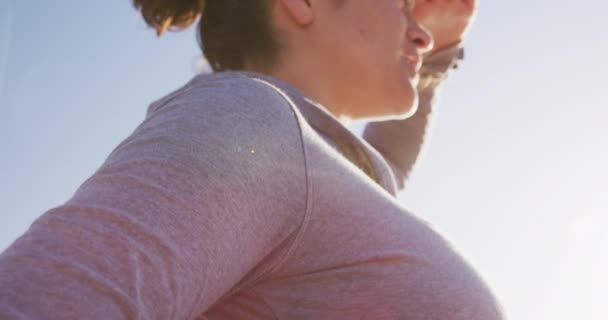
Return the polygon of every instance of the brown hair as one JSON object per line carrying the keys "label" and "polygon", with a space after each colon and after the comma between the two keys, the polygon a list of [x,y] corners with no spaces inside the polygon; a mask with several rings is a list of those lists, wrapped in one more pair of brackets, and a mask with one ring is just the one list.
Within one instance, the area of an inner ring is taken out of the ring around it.
{"label": "brown hair", "polygon": [[269,10],[272,0],[133,0],[134,7],[140,11],[146,23],[157,31],[160,37],[166,30],[177,31],[189,27],[200,17],[198,25],[198,34],[199,46],[214,71],[235,70],[242,70],[249,64],[263,69],[269,67],[276,59],[279,49],[279,42],[272,27]]}

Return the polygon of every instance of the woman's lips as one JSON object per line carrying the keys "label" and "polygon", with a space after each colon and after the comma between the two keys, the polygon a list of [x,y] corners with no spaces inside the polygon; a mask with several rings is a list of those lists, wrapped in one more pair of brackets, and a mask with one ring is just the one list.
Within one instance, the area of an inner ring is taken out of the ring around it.
{"label": "woman's lips", "polygon": [[417,74],[420,70],[422,63],[421,59],[419,55],[415,53],[406,53],[402,56]]}

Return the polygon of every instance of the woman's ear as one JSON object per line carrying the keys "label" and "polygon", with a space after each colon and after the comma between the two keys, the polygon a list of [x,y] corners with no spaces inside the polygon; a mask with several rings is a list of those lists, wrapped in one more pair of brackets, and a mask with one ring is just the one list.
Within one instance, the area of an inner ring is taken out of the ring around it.
{"label": "woman's ear", "polygon": [[314,19],[313,10],[309,0],[278,0],[283,7],[296,24],[301,25],[307,25],[311,23]]}

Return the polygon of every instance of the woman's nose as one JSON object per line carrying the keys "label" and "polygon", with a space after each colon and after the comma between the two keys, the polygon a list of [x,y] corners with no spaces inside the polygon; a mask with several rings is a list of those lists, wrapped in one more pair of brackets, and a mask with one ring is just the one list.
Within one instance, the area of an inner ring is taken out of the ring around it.
{"label": "woman's nose", "polygon": [[408,27],[407,35],[410,41],[412,41],[416,46],[418,51],[423,54],[432,50],[434,43],[433,38],[430,32],[414,20],[412,18],[412,21]]}

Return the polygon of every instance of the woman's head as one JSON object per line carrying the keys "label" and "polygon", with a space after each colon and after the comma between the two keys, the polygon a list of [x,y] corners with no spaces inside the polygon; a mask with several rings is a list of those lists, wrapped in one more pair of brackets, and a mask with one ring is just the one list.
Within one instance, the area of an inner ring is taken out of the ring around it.
{"label": "woman's head", "polygon": [[421,54],[430,48],[432,41],[427,33],[420,28],[411,15],[410,0],[205,0],[134,0],[135,6],[140,9],[147,23],[156,29],[159,34],[167,29],[188,27],[202,14],[199,24],[199,33],[203,52],[214,71],[233,70],[248,70],[262,72],[286,81],[297,87],[310,97],[320,102],[338,117],[351,118],[402,118],[414,112],[417,101],[416,87]]}

